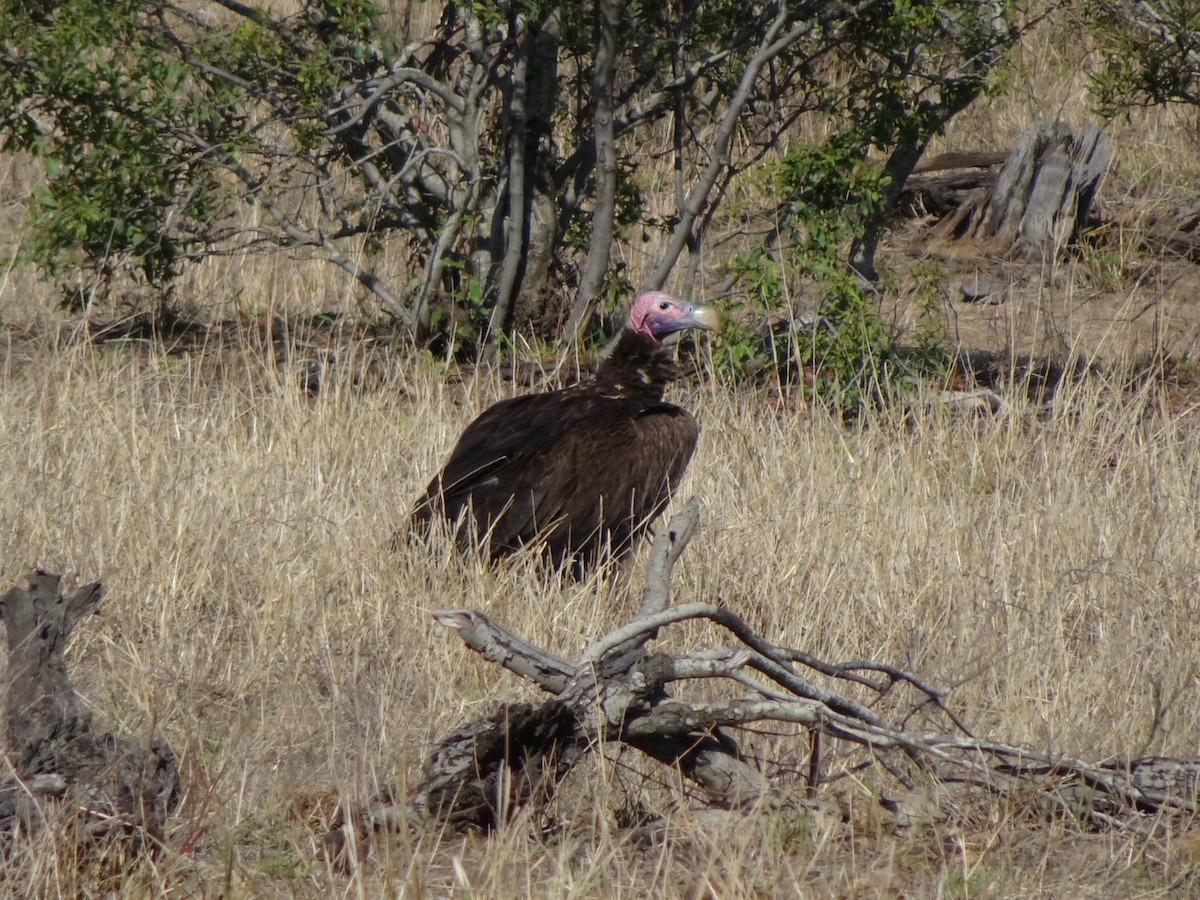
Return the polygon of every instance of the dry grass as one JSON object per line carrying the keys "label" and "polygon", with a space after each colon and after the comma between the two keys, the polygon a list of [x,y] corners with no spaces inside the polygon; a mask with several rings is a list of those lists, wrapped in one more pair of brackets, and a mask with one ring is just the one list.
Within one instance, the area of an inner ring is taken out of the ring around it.
{"label": "dry grass", "polygon": [[[512,388],[500,378],[445,379],[435,368],[393,359],[374,388],[337,387],[314,400],[300,392],[290,366],[277,367],[250,350],[175,357],[143,348],[49,347],[39,339],[10,348],[1,387],[4,583],[36,563],[76,579],[103,577],[108,591],[102,617],[81,630],[71,652],[76,681],[104,724],[139,734],[156,722],[182,756],[187,793],[163,859],[111,880],[126,895],[231,891],[235,896],[351,894],[633,896],[891,895],[1008,896],[1166,895],[1198,887],[1185,844],[1081,833],[1071,823],[1047,823],[1017,803],[954,809],[948,821],[898,830],[872,807],[867,783],[829,787],[848,818],[807,813],[706,820],[679,785],[616,753],[577,771],[551,813],[560,826],[548,839],[526,818],[489,840],[432,833],[397,837],[368,870],[349,878],[328,873],[314,851],[330,795],[410,777],[434,736],[530,690],[471,656],[427,618],[430,608],[483,608],[540,644],[568,653],[633,611],[637,576],[565,581],[519,562],[492,572],[443,550],[393,554],[387,540],[466,419]],[[849,432],[818,414],[775,414],[755,398],[705,383],[687,388],[704,430],[688,489],[704,501],[703,529],[676,578],[679,598],[723,598],[770,638],[835,660],[870,657],[902,664],[953,690],[949,699],[979,733],[1097,759],[1194,752],[1200,716],[1196,666],[1200,435],[1190,417],[1146,419],[1149,389],[1130,400],[1099,384],[1078,389],[1049,420],[960,421],[930,413]],[[54,895],[107,883],[46,836],[38,850],[8,862],[7,883]],[[774,760],[798,760],[805,745],[794,737],[755,742]],[[644,829],[618,828],[618,813],[640,806],[666,817]],[[680,641],[713,640],[698,627]]]}
{"label": "dry grass", "polygon": [[[711,816],[669,775],[613,750],[573,772],[545,822],[523,816],[489,839],[429,832],[394,836],[358,874],[331,873],[315,851],[334,797],[412,778],[433,739],[502,701],[534,697],[531,689],[470,655],[426,615],[444,607],[482,608],[538,644],[568,655],[634,611],[643,550],[630,573],[573,583],[519,561],[492,571],[445,548],[395,553],[388,542],[464,423],[513,387],[499,376],[461,372],[352,343],[337,347],[339,372],[371,360],[375,377],[364,386],[344,377],[314,399],[299,389],[296,360],[279,363],[250,340],[182,355],[139,344],[95,348],[60,332],[44,288],[11,271],[0,284],[6,327],[0,339],[0,590],[33,565],[106,584],[102,616],[79,629],[70,653],[75,681],[104,727],[139,735],[156,726],[181,756],[186,793],[162,857],[101,869],[59,835],[45,834],[0,864],[0,891],[16,896],[122,895],[707,897],[712,896],[1175,897],[1199,894],[1197,825],[1159,829],[1154,836],[1084,833],[1070,821],[1047,821],[1021,800],[948,803],[944,820],[901,828],[877,810],[869,772],[823,789],[837,812]],[[1194,756],[1200,725],[1200,472],[1195,408],[1148,385],[1131,395],[1103,377],[1064,391],[1050,416],[963,421],[931,410],[849,431],[819,414],[777,412],[758,397],[701,381],[674,392],[699,416],[704,430],[686,490],[704,501],[703,526],[675,576],[679,599],[723,599],[770,639],[834,660],[870,657],[908,667],[939,686],[975,733],[1101,761],[1150,754]],[[967,346],[1072,351],[1118,358],[1161,347],[1186,356],[1195,344],[1194,271],[1145,263],[1118,240],[1117,278],[1099,289],[1101,261],[1085,258],[1039,274],[999,307],[956,308],[951,324]],[[182,291],[213,315],[355,309],[356,298],[325,267],[259,258],[190,272]],[[1083,118],[1079,67],[1051,32],[1017,58],[1015,81],[1029,86],[959,117],[946,146],[1006,147],[1037,113]],[[1151,216],[1194,178],[1194,143],[1171,114],[1148,114],[1119,132],[1112,188],[1127,206]],[[747,739],[766,758],[785,765],[803,759],[804,740],[785,735]],[[636,283],[657,246],[622,248]],[[9,204],[29,175],[8,167],[0,200]],[[672,639],[699,645],[715,638],[698,626]],[[643,811],[649,825],[624,824]]]}

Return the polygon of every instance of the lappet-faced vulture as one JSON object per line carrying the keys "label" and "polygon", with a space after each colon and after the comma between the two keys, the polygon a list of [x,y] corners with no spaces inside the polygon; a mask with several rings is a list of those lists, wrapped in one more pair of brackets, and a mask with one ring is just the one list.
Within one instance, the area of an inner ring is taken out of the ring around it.
{"label": "lappet-faced vulture", "polygon": [[664,388],[680,374],[672,349],[662,344],[665,337],[687,329],[715,330],[718,320],[714,310],[685,303],[656,290],[639,295],[613,350],[591,378],[564,389],[506,399],[488,408],[465,428],[441,473],[432,480],[412,513],[412,530],[427,533],[435,516],[449,519],[460,546],[481,546],[493,559],[538,542],[553,562],[591,563],[625,554],[667,504],[693,453],[700,432],[694,417],[683,408],[663,401]]}

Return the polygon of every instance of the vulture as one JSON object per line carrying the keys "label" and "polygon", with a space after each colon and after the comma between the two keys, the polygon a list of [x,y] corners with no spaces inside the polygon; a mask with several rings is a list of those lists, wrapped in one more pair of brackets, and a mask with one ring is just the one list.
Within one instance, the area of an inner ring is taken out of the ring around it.
{"label": "vulture", "polygon": [[664,388],[681,373],[672,350],[663,339],[689,329],[715,330],[719,321],[716,312],[653,290],[638,296],[613,349],[591,378],[567,388],[505,399],[487,409],[465,428],[440,474],[433,478],[412,512],[412,533],[426,533],[438,516],[447,519],[461,548],[481,547],[493,560],[534,544],[557,566],[569,561],[578,566],[624,556],[663,509],[689,462],[700,430],[687,410],[663,401]]}

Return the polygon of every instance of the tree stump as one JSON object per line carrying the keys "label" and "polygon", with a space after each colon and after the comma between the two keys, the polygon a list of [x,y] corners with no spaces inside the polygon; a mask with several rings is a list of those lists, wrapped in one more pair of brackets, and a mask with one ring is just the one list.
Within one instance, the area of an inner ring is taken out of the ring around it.
{"label": "tree stump", "polygon": [[1011,258],[1033,260],[1052,258],[1075,236],[1086,219],[1109,164],[1112,151],[1110,140],[1092,123],[1086,124],[1077,136],[1061,121],[1051,126],[1036,121],[1017,142],[992,186],[978,191],[970,199],[940,221],[931,231],[931,239],[941,243],[970,242],[987,251]]}
{"label": "tree stump", "polygon": [[90,713],[72,686],[63,654],[70,632],[82,619],[98,611],[102,592],[100,582],[87,583],[67,598],[60,591],[61,577],[36,569],[0,598],[0,615],[7,628],[8,650],[4,705],[9,766],[17,777],[0,782],[0,833],[8,842],[19,829],[27,835],[48,819],[54,806],[73,818],[79,833],[91,839],[126,838],[139,847],[160,845],[168,816],[178,801],[179,777],[174,754],[162,739],[153,736],[148,747],[130,739],[92,733]]}

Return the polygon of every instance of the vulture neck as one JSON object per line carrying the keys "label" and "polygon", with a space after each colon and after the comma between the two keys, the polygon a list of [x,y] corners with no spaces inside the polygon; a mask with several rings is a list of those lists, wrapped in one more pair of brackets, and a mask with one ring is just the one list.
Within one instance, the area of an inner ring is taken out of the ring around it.
{"label": "vulture neck", "polygon": [[680,370],[671,351],[653,337],[624,329],[613,351],[600,365],[590,386],[590,390],[605,396],[634,399],[643,399],[654,402],[661,401],[666,386],[680,375]]}

